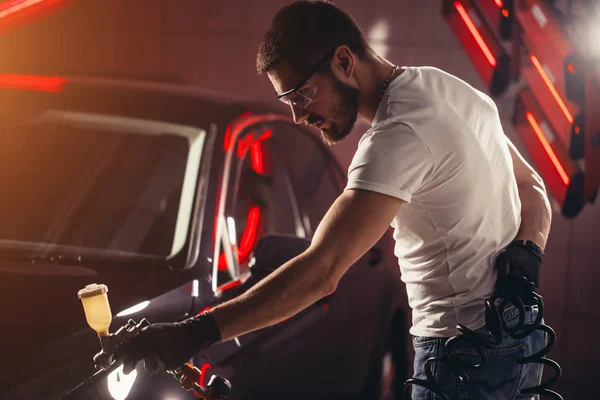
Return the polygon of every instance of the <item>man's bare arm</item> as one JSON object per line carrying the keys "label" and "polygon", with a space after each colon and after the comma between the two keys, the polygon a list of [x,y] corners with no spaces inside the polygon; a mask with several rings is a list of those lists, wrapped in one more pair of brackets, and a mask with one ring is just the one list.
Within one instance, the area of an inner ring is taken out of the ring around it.
{"label": "man's bare arm", "polygon": [[245,293],[230,301],[215,307],[211,312],[219,328],[222,340],[227,340],[248,332],[272,325],[296,314],[328,294],[334,291],[340,279],[347,270],[378,241],[388,228],[403,202],[402,200],[377,193],[359,190],[347,190],[334,202],[316,231],[310,247],[303,253],[286,263]]}
{"label": "man's bare arm", "polygon": [[507,137],[507,141],[513,164],[513,168],[518,187],[519,195],[521,202],[521,215],[522,219],[520,228],[515,239],[522,240],[532,240],[543,249],[545,248],[551,224],[552,213],[550,203],[548,199],[543,181],[535,171],[524,159],[509,139]]}

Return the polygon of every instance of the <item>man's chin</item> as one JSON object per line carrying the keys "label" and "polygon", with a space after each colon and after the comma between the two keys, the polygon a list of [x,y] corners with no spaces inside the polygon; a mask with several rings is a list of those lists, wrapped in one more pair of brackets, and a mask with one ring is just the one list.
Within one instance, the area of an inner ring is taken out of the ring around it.
{"label": "man's chin", "polygon": [[330,146],[339,143],[340,139],[333,135],[332,135],[331,131],[321,129],[320,131],[322,140],[324,143]]}
{"label": "man's chin", "polygon": [[340,142],[349,135],[354,127],[354,123],[342,131],[335,128],[331,129],[320,129],[321,136],[324,143],[331,146],[336,144]]}
{"label": "man's chin", "polygon": [[330,132],[328,132],[321,130],[321,136],[324,143],[331,146],[341,142],[346,135],[333,134]]}

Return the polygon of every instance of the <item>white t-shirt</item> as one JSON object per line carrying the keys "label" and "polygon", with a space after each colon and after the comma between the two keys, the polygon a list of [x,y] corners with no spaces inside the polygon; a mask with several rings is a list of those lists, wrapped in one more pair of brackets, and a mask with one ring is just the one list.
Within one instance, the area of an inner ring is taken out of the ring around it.
{"label": "white t-shirt", "polygon": [[484,326],[484,300],[493,293],[496,279],[494,264],[497,253],[516,237],[521,221],[521,206],[509,151],[496,106],[488,96],[456,77],[434,67],[403,67],[403,72],[391,82],[379,105],[371,127],[362,137],[349,169],[347,189],[361,189],[382,193],[405,201],[391,225],[394,229],[395,253],[399,260],[402,279],[406,284],[409,304],[413,315],[411,334],[418,336],[447,337],[460,333],[456,328],[458,322],[473,330]]}

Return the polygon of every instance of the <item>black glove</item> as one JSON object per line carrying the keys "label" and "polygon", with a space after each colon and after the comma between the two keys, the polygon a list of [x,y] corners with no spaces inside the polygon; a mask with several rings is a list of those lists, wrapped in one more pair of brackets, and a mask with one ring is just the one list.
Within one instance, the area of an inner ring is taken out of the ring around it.
{"label": "black glove", "polygon": [[511,290],[516,292],[526,304],[532,304],[532,298],[531,293],[538,290],[539,284],[540,269],[543,253],[539,247],[532,242],[528,241],[516,241],[510,243],[498,256],[496,260],[496,267],[498,271],[498,278],[496,286],[498,290]]}
{"label": "black glove", "polygon": [[220,332],[216,323],[211,315],[205,313],[177,323],[162,323],[152,324],[142,328],[136,337],[119,349],[116,356],[117,360],[123,360],[123,372],[128,375],[136,366],[139,361],[144,360],[145,369],[151,371],[164,371],[174,369],[182,366],[192,358],[198,352],[221,340]]}

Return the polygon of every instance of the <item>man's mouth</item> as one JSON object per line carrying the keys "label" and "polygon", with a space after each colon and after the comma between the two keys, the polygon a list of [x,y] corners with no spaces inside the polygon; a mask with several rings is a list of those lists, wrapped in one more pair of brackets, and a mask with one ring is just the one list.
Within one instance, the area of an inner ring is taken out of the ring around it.
{"label": "man's mouth", "polygon": [[308,125],[318,128],[319,128],[325,123],[324,119],[320,118],[310,118],[305,121],[309,124]]}

